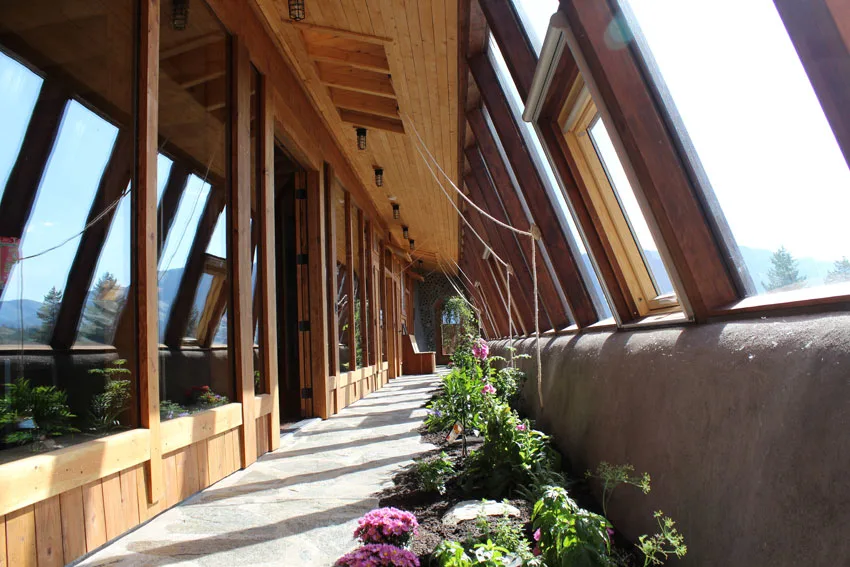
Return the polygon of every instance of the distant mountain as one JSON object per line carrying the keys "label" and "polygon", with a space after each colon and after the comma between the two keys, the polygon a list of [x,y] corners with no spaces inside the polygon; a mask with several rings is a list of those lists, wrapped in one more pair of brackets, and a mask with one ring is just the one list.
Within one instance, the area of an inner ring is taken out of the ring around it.
{"label": "distant mountain", "polygon": [[37,317],[37,313],[42,304],[41,302],[32,300],[25,299],[23,300],[10,300],[0,302],[0,327],[20,328],[21,308],[23,312],[24,327],[37,326],[41,324],[41,320]]}
{"label": "distant mountain", "polygon": [[[766,292],[762,282],[768,281],[768,273],[772,266],[771,259],[774,251],[752,248],[741,246],[740,250],[758,292]],[[834,265],[834,261],[824,261],[806,257],[797,258],[799,273],[807,278],[806,287],[822,286],[827,275]]]}

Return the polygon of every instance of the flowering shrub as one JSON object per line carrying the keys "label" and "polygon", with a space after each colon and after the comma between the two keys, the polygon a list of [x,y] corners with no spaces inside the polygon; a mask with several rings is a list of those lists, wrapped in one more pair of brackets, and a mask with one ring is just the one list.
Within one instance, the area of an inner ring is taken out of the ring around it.
{"label": "flowering shrub", "polygon": [[358,521],[358,525],[353,535],[364,543],[381,544],[388,544],[405,547],[418,532],[418,522],[412,513],[388,507],[370,511]]}
{"label": "flowering shrub", "polygon": [[475,358],[480,361],[484,361],[488,357],[489,353],[489,345],[484,339],[479,337],[474,342],[472,348],[472,352]]}
{"label": "flowering shrub", "polygon": [[367,544],[350,553],[343,556],[335,563],[335,567],[420,567],[420,563],[416,555],[409,551],[392,545],[384,544]]}
{"label": "flowering shrub", "polygon": [[496,388],[490,384],[486,384],[482,389],[481,392],[484,394],[495,394],[496,392]]}

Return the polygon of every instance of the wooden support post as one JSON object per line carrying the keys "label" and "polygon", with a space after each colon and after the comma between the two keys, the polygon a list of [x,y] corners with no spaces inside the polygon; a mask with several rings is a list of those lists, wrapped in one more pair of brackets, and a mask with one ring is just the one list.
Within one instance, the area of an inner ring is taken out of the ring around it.
{"label": "wooden support post", "polygon": [[164,189],[158,211],[159,226],[158,227],[158,241],[157,246],[158,256],[161,254],[174,220],[182,196],[184,192],[189,178],[190,170],[185,166],[176,161],[172,163],[169,176]]}
{"label": "wooden support post", "polygon": [[229,248],[231,259],[231,294],[228,324],[232,325],[233,351],[235,360],[237,401],[242,404],[243,423],[241,427],[242,459],[242,469],[248,466],[257,460],[256,425],[254,404],[253,327],[251,228],[251,178],[253,167],[251,160],[251,127],[250,123],[251,71],[250,58],[244,40],[235,36],[232,41],[231,114],[231,140],[230,187],[231,205],[228,209],[229,221]]}
{"label": "wooden support post", "polygon": [[307,176],[307,218],[309,282],[311,289],[309,295],[310,300],[309,309],[311,357],[309,363],[313,379],[312,387],[313,407],[313,414],[326,420],[330,415],[328,362],[326,293],[327,277],[324,253],[327,244],[325,236],[323,171],[308,171]]}
{"label": "wooden support post", "polygon": [[258,190],[259,234],[259,265],[258,278],[260,314],[260,347],[265,375],[264,389],[272,399],[272,412],[269,419],[269,429],[266,433],[269,437],[269,450],[273,451],[280,447],[279,369],[278,356],[276,275],[275,236],[277,230],[275,220],[274,149],[274,117],[273,92],[266,77],[261,75],[259,94],[259,123],[260,133],[258,151],[262,173]]}
{"label": "wooden support post", "polygon": [[378,365],[383,369],[384,356],[386,355],[388,361],[388,318],[387,309],[388,311],[386,273],[387,269],[386,262],[386,248],[384,240],[380,240],[378,248],[379,259],[377,272],[378,276],[377,283],[380,303],[379,310],[379,331],[380,335],[378,338],[380,346],[380,350],[377,360]]}
{"label": "wooden support post", "polygon": [[498,79],[495,70],[485,54],[480,54],[469,60],[470,69],[478,86],[513,170],[518,178],[523,180],[523,193],[535,222],[540,229],[543,241],[553,261],[555,274],[567,299],[575,323],[581,328],[597,321],[597,317],[589,291],[579,269],[579,259],[571,247],[555,214],[554,207],[532,158],[515,118],[508,104],[506,96]]}
{"label": "wooden support post", "polygon": [[158,125],[160,0],[147,0],[141,3],[138,99],[138,117],[137,195],[135,201],[135,270],[138,287],[136,323],[137,327],[140,406],[140,426],[150,431],[150,459],[146,466],[147,495],[149,504],[156,504],[163,496],[163,474],[160,433],[159,390],[158,286],[157,251],[157,155]]}
{"label": "wooden support post", "polygon": [[328,340],[329,348],[329,376],[338,376],[340,367],[339,350],[338,278],[337,261],[337,247],[336,209],[333,199],[334,170],[330,164],[325,163],[324,180],[325,202],[326,247],[327,291]]}
{"label": "wooden support post", "polygon": [[367,339],[367,366],[373,366],[377,364],[376,357],[376,332],[375,319],[376,305],[374,273],[375,273],[374,258],[374,235],[371,221],[367,221],[365,229],[365,249],[364,253],[366,261],[366,265],[365,272],[366,276],[368,304]]}
{"label": "wooden support post", "polygon": [[348,323],[349,371],[356,371],[356,354],[355,315],[355,270],[353,248],[353,221],[351,197],[349,192],[345,190],[344,199],[345,223],[345,239],[347,276],[346,281],[346,293],[348,297],[347,310],[348,308]]}
{"label": "wooden support post", "polygon": [[366,258],[367,254],[365,236],[365,223],[363,211],[359,208],[357,216],[357,237],[359,254],[357,259],[358,263],[359,279],[360,323],[360,346],[362,354],[362,367],[369,367],[368,319],[367,302],[367,263]]}

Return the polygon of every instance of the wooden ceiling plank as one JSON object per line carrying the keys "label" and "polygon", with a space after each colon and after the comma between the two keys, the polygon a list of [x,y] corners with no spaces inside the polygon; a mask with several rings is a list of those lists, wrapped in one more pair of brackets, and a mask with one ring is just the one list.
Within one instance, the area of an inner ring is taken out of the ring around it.
{"label": "wooden ceiling plank", "polygon": [[[355,30],[316,24],[308,22],[293,22],[290,20],[281,20],[286,23],[311,33],[328,35],[363,41],[371,43],[382,44],[392,43],[393,39],[389,37],[383,37],[360,32]],[[327,2],[328,5],[333,5],[337,2]],[[348,24],[347,17],[346,21],[340,23]]]}
{"label": "wooden ceiling plank", "polygon": [[341,49],[336,47],[308,43],[307,48],[308,52],[313,60],[332,63],[341,64],[354,68],[386,74],[390,74],[389,64],[384,54],[378,55],[354,49],[350,50]]}
{"label": "wooden ceiling plank", "polygon": [[347,110],[340,110],[339,113],[342,121],[351,124],[368,128],[375,128],[401,134],[405,133],[403,123],[399,120],[374,115],[365,113]]}
{"label": "wooden ceiling plank", "polygon": [[437,118],[440,131],[440,163],[448,175],[451,176],[452,165],[450,143],[450,118],[447,51],[445,22],[446,5],[442,0],[432,0],[432,22],[431,26],[433,35],[434,56],[437,78],[436,96],[438,100],[439,114]]}
{"label": "wooden ceiling plank", "polygon": [[368,94],[332,88],[330,88],[330,92],[331,98],[337,108],[342,109],[356,111],[397,119],[399,119],[399,114],[397,101],[384,97],[380,97]]}
{"label": "wooden ceiling plank", "polygon": [[328,86],[395,99],[395,92],[389,76],[363,70],[356,70],[346,66],[327,63],[317,63],[320,81]]}

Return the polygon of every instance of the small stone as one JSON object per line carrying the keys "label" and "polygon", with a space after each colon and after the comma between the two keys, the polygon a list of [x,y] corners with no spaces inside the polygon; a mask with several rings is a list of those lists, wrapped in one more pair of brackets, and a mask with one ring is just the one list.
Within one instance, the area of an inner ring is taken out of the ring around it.
{"label": "small stone", "polygon": [[516,517],[520,516],[520,510],[511,505],[490,500],[469,500],[460,502],[447,512],[442,519],[443,525],[456,525],[462,521],[473,520],[480,515],[489,516],[502,516],[506,514],[510,516]]}

